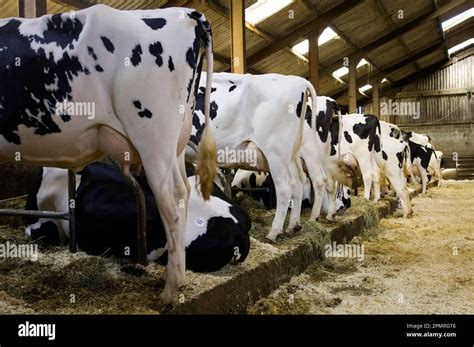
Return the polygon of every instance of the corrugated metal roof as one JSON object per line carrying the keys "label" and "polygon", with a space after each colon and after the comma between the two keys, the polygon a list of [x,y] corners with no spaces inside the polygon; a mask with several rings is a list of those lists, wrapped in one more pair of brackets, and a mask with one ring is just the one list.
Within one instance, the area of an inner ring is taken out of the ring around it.
{"label": "corrugated metal roof", "polygon": [[[350,55],[353,51],[352,43],[361,48],[391,32],[394,27],[400,27],[434,9],[436,4],[431,0],[367,0],[331,21],[342,34],[350,39],[351,43],[347,42],[342,39],[332,40],[319,48],[321,70],[326,66],[342,64],[342,58]],[[292,4],[256,25],[257,29],[276,40],[283,38],[303,24],[318,18],[319,14],[326,12],[343,2],[343,0],[295,0]],[[369,53],[366,58],[378,67],[386,68],[409,57],[412,53],[421,51],[433,43],[441,41],[442,37],[436,20],[432,20],[405,34],[399,39],[390,41]],[[228,18],[207,6],[206,1],[192,0],[185,5],[204,13],[212,26],[214,35],[214,48],[216,55],[230,59],[230,24]],[[281,50],[266,57],[249,68],[260,73],[274,72],[304,76],[308,75],[308,63],[286,50]],[[439,49],[417,61],[418,66],[409,64],[387,75],[392,81],[396,81],[418,71],[418,67],[423,69],[447,57],[444,49]],[[166,4],[168,0],[98,0],[97,2],[121,9],[157,8]],[[247,29],[247,56],[251,56],[268,46],[272,41],[259,34]],[[320,94],[332,95],[347,87],[328,75],[320,77]],[[17,0],[1,0],[0,5],[0,17],[18,16]],[[48,0],[48,12],[53,13],[67,12],[72,9],[61,0]],[[229,5],[229,0],[211,0],[215,4],[225,12]],[[366,78],[375,72],[358,70],[358,80]],[[228,69],[228,64],[215,62],[215,71],[221,71]],[[306,38],[301,37],[289,44],[287,49]],[[305,1],[318,10],[318,14],[308,8]],[[244,0],[247,7],[257,0]],[[449,2],[448,0],[439,0],[439,6]],[[386,12],[393,25],[388,20],[382,12]],[[382,11],[375,1],[379,1],[384,11]]]}

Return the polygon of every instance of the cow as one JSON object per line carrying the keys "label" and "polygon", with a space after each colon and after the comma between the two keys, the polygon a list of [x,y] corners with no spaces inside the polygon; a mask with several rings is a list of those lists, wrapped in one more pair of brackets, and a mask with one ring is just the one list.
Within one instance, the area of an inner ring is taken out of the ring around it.
{"label": "cow", "polygon": [[[273,242],[282,231],[290,200],[295,201],[286,231],[290,232],[299,227],[303,185],[306,178],[300,162],[300,150],[302,142],[308,91],[315,103],[316,93],[313,86],[303,78],[276,74],[254,75],[249,74],[241,75],[226,73],[214,74],[211,93],[210,117],[218,151],[217,161],[220,168],[239,168],[257,171],[271,172],[275,187],[277,206],[271,229],[265,237]],[[204,73],[199,90],[193,122],[191,141],[196,144],[201,143],[204,120],[202,109],[204,94],[209,88],[205,87],[206,79]],[[313,112],[311,125],[315,125],[315,116]],[[193,159],[193,153],[189,151],[188,156]]]}
{"label": "cow", "polygon": [[411,131],[405,132],[404,136],[406,141],[410,141],[429,148],[435,149],[432,143],[431,137],[425,134],[419,134],[415,132]]}
{"label": "cow", "polygon": [[371,187],[374,186],[374,201],[380,200],[380,174],[376,159],[377,154],[382,152],[382,148],[380,126],[379,120],[375,116],[367,114],[347,114],[345,115],[340,115],[337,120],[331,123],[329,132],[330,154],[324,164],[324,168],[328,179],[332,180],[331,186],[337,181],[341,184],[350,185],[349,177],[355,177],[357,169],[361,172],[364,185],[364,197],[370,200]]}
{"label": "cow", "polygon": [[422,189],[422,193],[425,194],[426,193],[427,185],[432,176],[435,176],[438,182],[438,186],[440,186],[442,177],[441,175],[440,162],[437,155],[435,150],[427,146],[424,146],[414,142],[409,141],[410,153],[410,158],[412,169],[413,176],[417,177],[421,177]]}
{"label": "cow", "polygon": [[[321,214],[323,199],[328,198],[328,210],[325,218],[332,221],[337,211],[336,204],[336,192],[339,184],[349,185],[348,176],[354,176],[357,168],[361,171],[364,180],[365,196],[369,200],[372,183],[374,182],[375,200],[380,199],[379,176],[375,155],[381,151],[380,128],[377,117],[370,115],[341,115],[339,107],[333,99],[323,96],[317,96],[316,131],[312,130],[307,124],[305,125],[301,156],[312,182],[315,196],[310,220],[314,220]],[[309,121],[310,105],[305,116]]]}
{"label": "cow", "polygon": [[[98,162],[89,165],[77,174],[76,222],[78,247],[84,252],[93,255],[136,258],[137,226],[137,208],[133,191],[117,167]],[[191,191],[188,208],[185,243],[186,249],[186,269],[198,272],[209,272],[218,270],[233,260],[243,262],[248,255],[250,246],[249,232],[251,225],[250,217],[243,209],[225,197],[224,193],[215,185],[210,200],[205,202],[200,193],[194,187],[196,177],[192,175],[189,179],[191,186]],[[44,168],[27,199],[26,209],[33,210],[66,211],[68,207],[68,170],[56,168]],[[167,257],[166,234],[150,187],[147,183],[146,177],[143,173],[137,179],[144,192],[147,208],[147,235],[148,261],[157,261],[166,264]],[[46,243],[59,243],[69,237],[69,224],[65,220],[37,219],[28,218],[29,225],[26,229],[26,235],[35,240],[40,240]]]}
{"label": "cow", "polygon": [[[191,134],[192,116],[205,54],[207,58],[208,84],[212,85],[212,37],[210,25],[202,14],[191,9],[178,8],[132,11],[120,11],[104,5],[96,5],[83,10],[64,14],[48,15],[33,19],[12,18],[0,20],[0,162],[12,162],[47,167],[56,167],[77,170],[107,155],[120,164],[124,175],[130,176],[130,166],[143,166],[165,228],[169,253],[165,288],[159,296],[165,303],[178,299],[178,289],[186,284],[184,242],[187,206],[190,189],[185,173],[184,150]],[[206,125],[197,155],[199,181],[204,199],[210,196],[215,168],[216,149],[211,130]],[[210,93],[206,93],[204,102],[205,124],[209,122],[209,101]]]}
{"label": "cow", "polygon": [[397,194],[404,212],[402,216],[407,217],[412,213],[411,203],[404,173],[406,168],[405,168],[410,159],[410,149],[409,145],[404,139],[401,130],[395,125],[384,121],[380,121],[381,135],[381,141],[383,145],[382,151],[377,153],[376,158],[377,164],[381,171],[381,175],[386,177]]}
{"label": "cow", "polygon": [[[276,208],[274,192],[274,184],[270,174],[265,172],[257,172],[239,169],[236,173],[232,182],[232,187],[237,189],[246,188],[268,188],[267,192],[260,191],[248,192],[251,197],[258,201],[262,201],[266,209]],[[336,213],[340,215],[351,206],[350,194],[350,190],[347,186],[338,185],[336,193]],[[309,178],[304,185],[302,208],[312,208],[313,205],[312,186]],[[328,211],[329,197],[327,190],[323,197],[321,209],[321,214],[327,215]]]}
{"label": "cow", "polygon": [[[442,177],[441,172],[441,161],[443,153],[440,151],[436,151],[432,141],[431,137],[425,134],[421,134],[411,131],[407,131],[409,132],[404,132],[404,136],[405,140],[413,143],[412,147],[413,146],[417,148],[420,158],[424,156],[424,155],[419,149],[418,145],[424,146],[434,151],[434,153],[428,151],[430,155],[429,163],[427,168],[423,168],[423,164],[419,163],[421,165],[414,165],[412,169],[415,177],[420,177],[423,184],[423,177],[425,174],[425,188],[428,181],[434,176],[438,182],[438,186],[440,186]],[[421,172],[425,169],[426,173]],[[413,183],[413,176],[412,181]]]}

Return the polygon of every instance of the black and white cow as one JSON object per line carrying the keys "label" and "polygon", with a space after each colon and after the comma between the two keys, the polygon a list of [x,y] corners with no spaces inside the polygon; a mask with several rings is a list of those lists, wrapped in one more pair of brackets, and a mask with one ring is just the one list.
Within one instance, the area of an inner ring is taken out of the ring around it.
{"label": "black and white cow", "polygon": [[[94,163],[89,165],[77,175],[76,225],[78,246],[84,252],[94,255],[136,258],[137,228],[137,210],[134,192],[116,167],[102,163]],[[250,246],[249,232],[251,224],[248,214],[241,208],[226,197],[220,189],[215,186],[211,198],[206,202],[194,187],[196,176],[190,176],[189,180],[192,188],[188,208],[185,242],[186,250],[186,268],[193,271],[204,272],[216,271],[233,260],[243,262],[247,257]],[[35,209],[55,211],[68,211],[68,175],[67,170],[55,168],[44,168],[34,189],[28,196],[26,209]],[[144,192],[147,208],[147,236],[148,260],[166,264],[167,259],[166,234],[151,190],[144,174],[137,178]],[[31,225],[27,227],[26,234],[34,240],[45,238],[44,242],[54,243],[69,237],[69,225],[67,221],[46,219],[30,220]]]}
{"label": "black and white cow", "polygon": [[338,120],[331,123],[329,135],[331,148],[329,156],[324,165],[327,177],[344,185],[349,185],[348,177],[353,177],[358,168],[362,175],[364,186],[364,197],[370,200],[371,187],[374,186],[374,201],[380,200],[380,174],[376,159],[377,154],[382,152],[380,125],[378,118],[372,115],[362,114],[350,114],[346,115],[341,115]]}
{"label": "black and white cow", "polygon": [[409,165],[410,157],[410,148],[408,142],[406,142],[400,129],[396,125],[382,121],[380,121],[381,133],[381,137],[383,146],[383,150],[376,157],[378,166],[381,170],[382,175],[381,179],[387,178],[400,200],[404,213],[404,217],[408,217],[412,212],[411,204],[408,189],[406,182],[405,173],[406,165]]}
{"label": "black and white cow", "polygon": [[438,182],[438,186],[440,186],[442,177],[441,175],[440,162],[437,155],[436,151],[429,147],[421,145],[415,142],[409,141],[410,152],[410,156],[413,176],[417,177],[421,177],[422,189],[423,195],[426,191],[428,182],[434,176]]}
{"label": "black and white cow", "polygon": [[[267,188],[270,192],[248,192],[247,194],[258,201],[262,201],[266,209],[271,209],[276,207],[274,192],[274,185],[270,174],[265,172],[257,172],[239,169],[236,173],[232,182],[232,188]],[[350,190],[347,186],[338,185],[336,193],[336,213],[341,214],[351,206],[350,194]],[[313,204],[313,198],[311,181],[309,178],[304,185],[303,199],[302,204],[302,208],[312,208]],[[329,202],[329,194],[327,190],[323,197],[321,212],[322,215],[327,215]]]}
{"label": "black and white cow", "polygon": [[[166,285],[161,297],[166,303],[177,299],[178,288],[185,285],[185,255],[184,248],[187,202],[190,190],[185,173],[183,153],[191,133],[195,97],[205,54],[207,58],[208,83],[210,88],[212,77],[212,39],[210,26],[203,15],[190,9],[174,8],[137,11],[121,11],[102,5],[66,14],[49,15],[33,19],[12,18],[0,20],[0,162],[7,161],[40,166],[78,169],[106,155],[121,164],[124,174],[128,176],[130,165],[143,165],[154,197],[158,204],[170,247],[168,260]],[[198,173],[204,198],[209,197],[215,172],[215,147],[211,132],[207,126],[201,142],[198,158]],[[209,92],[204,106],[207,123],[209,112]],[[186,208],[179,207],[183,200]]]}
{"label": "black and white cow", "polygon": [[406,131],[404,136],[407,141],[409,141],[434,149],[432,142],[431,137],[425,134],[420,134],[412,131],[408,131],[407,133]]}
{"label": "black and white cow", "polygon": [[[300,162],[300,150],[303,137],[303,131],[308,91],[314,102],[317,97],[314,88],[308,81],[300,77],[272,74],[260,75],[219,73],[214,75],[211,97],[211,122],[218,150],[217,160],[219,167],[234,168],[271,172],[275,186],[277,205],[275,216],[271,229],[267,235],[268,239],[274,241],[283,231],[283,226],[291,198],[294,202],[287,230],[295,229],[299,224],[303,187],[306,177]],[[202,109],[206,79],[203,73],[196,111],[193,119],[192,142],[197,143],[201,142],[204,120]],[[192,159],[193,153],[187,153]],[[314,113],[311,119],[315,119]]]}
{"label": "black and white cow", "polygon": [[[425,134],[421,134],[411,131],[403,132],[405,140],[411,142],[410,148],[415,148],[418,158],[415,163],[412,156],[412,184],[413,182],[413,176],[416,178],[420,178],[425,191],[428,183],[431,179],[431,177],[435,177],[438,182],[438,186],[440,186],[442,178],[441,171],[441,160],[443,153],[440,151],[436,151],[433,145],[431,137]],[[426,166],[427,155],[429,158],[428,165]]]}

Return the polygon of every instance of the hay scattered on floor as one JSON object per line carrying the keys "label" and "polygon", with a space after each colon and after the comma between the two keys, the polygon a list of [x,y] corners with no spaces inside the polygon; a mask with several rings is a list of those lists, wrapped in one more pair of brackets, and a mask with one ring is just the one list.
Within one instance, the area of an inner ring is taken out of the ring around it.
{"label": "hay scattered on floor", "polygon": [[443,181],[443,187],[430,189],[427,194],[414,199],[414,216],[410,219],[389,217],[380,221],[380,233],[370,240],[361,237],[358,241],[365,246],[365,258],[363,262],[352,258],[326,259],[323,263],[310,266],[302,275],[293,277],[289,283],[280,287],[268,297],[260,300],[247,311],[252,314],[384,314],[474,314],[474,281],[472,275],[474,255],[474,238],[471,233],[474,222],[474,181]]}

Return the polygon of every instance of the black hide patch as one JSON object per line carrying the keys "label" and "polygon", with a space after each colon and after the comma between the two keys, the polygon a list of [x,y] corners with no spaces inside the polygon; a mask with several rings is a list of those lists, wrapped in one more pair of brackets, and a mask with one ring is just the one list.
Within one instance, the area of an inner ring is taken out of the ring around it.
{"label": "black hide patch", "polygon": [[107,51],[111,52],[109,53],[114,53],[115,49],[115,48],[112,42],[107,37],[103,36],[101,36],[101,39]]}
{"label": "black hide patch", "polygon": [[142,49],[140,44],[138,44],[132,51],[131,60],[130,60],[133,66],[138,66],[141,62]]}
{"label": "black hide patch", "polygon": [[357,135],[362,139],[368,139],[368,150],[371,151],[375,149],[376,152],[380,152],[381,148],[380,143],[380,124],[378,118],[372,115],[364,115],[365,119],[365,123],[358,123],[353,126],[353,132]]}
{"label": "black hide patch", "polygon": [[150,54],[154,56],[156,59],[155,58],[155,62],[160,68],[163,64],[163,59],[161,56],[162,52],[163,54],[163,49],[161,44],[160,42],[156,42],[154,43],[149,45],[149,50]]}
{"label": "black hide patch", "polygon": [[330,156],[333,156],[337,154],[338,137],[339,131],[339,127],[340,125],[338,121],[336,122],[331,122],[330,126],[331,142]]}
{"label": "black hide patch", "polygon": [[172,57],[170,56],[169,55],[168,63],[168,67],[170,71],[171,72],[175,70],[175,68]]}
{"label": "black hide patch", "polygon": [[344,136],[345,140],[349,143],[350,143],[354,142],[352,141],[352,137],[350,135],[347,131],[344,131]]}
{"label": "black hide patch", "polygon": [[[84,69],[77,56],[64,52],[58,61],[54,61],[54,57],[41,48],[36,51],[30,46],[34,42],[45,44],[53,43],[63,49],[67,47],[73,49],[83,28],[82,24],[77,18],[73,19],[68,16],[55,15],[48,19],[47,28],[43,33],[43,38],[37,35],[25,36],[21,35],[19,29],[21,22],[13,18],[0,28],[0,93],[0,134],[8,142],[20,145],[22,141],[17,133],[20,124],[33,129],[36,135],[44,135],[61,132],[60,128],[53,118],[55,113],[56,105],[65,101],[72,101],[72,94],[71,83],[80,73],[84,73]],[[57,84],[57,89],[50,91],[44,87]]]}
{"label": "black hide patch", "polygon": [[405,157],[404,152],[397,152],[396,155],[398,160],[398,164],[399,168],[402,168],[403,166],[404,159]]}
{"label": "black hide patch", "polygon": [[[204,124],[201,124],[199,117],[196,113],[196,111],[200,111],[204,115],[205,93],[205,87],[199,87],[196,99],[196,104],[193,116],[193,126],[196,130],[196,135],[191,135],[191,141],[196,144],[199,144],[204,128]],[[218,105],[217,105],[216,101],[211,101],[210,106],[210,119],[212,120],[216,118],[217,116]],[[216,91],[216,88],[211,88],[211,93]]]}
{"label": "black hide patch", "polygon": [[142,18],[143,22],[151,28],[151,29],[156,30],[163,28],[166,24],[166,19],[162,18]]}
{"label": "black hide patch", "polygon": [[426,170],[428,169],[429,163],[431,156],[435,154],[434,150],[425,146],[409,141],[409,145],[411,154],[411,158],[410,158],[412,163],[416,158],[420,158],[421,162],[421,166]]}
{"label": "black hide patch", "polygon": [[98,59],[98,58],[94,51],[95,50],[91,47],[89,46],[87,47],[88,51],[88,53],[96,62]]}

